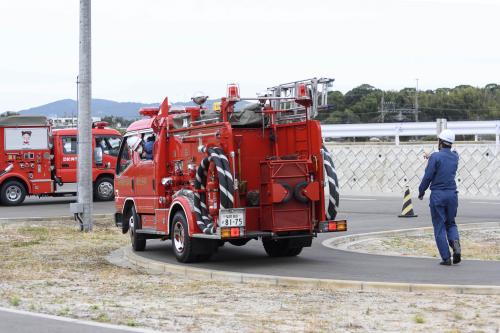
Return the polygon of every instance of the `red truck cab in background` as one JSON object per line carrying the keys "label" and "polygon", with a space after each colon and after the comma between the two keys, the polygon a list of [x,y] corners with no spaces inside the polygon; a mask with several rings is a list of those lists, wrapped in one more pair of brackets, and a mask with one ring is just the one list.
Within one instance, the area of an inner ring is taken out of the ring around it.
{"label": "red truck cab in background", "polygon": [[[347,220],[336,220],[338,201],[338,184],[330,155],[322,143],[321,127],[319,121],[310,119],[309,110],[313,100],[309,93],[311,88],[300,82],[296,85],[295,96],[247,98],[259,102],[236,114],[234,107],[240,100],[238,85],[228,85],[228,98],[221,98],[220,111],[209,114],[202,105],[208,97],[203,96],[192,99],[198,106],[175,108],[168,104],[167,97],[159,108],[142,108],[139,113],[145,117],[131,125],[124,136],[117,161],[115,184],[116,223],[124,233],[129,232],[134,251],[144,251],[148,238],[171,239],[173,252],[179,262],[207,260],[224,242],[240,247],[253,239],[261,239],[268,256],[296,256],[306,247],[310,246],[317,233],[347,230]],[[274,101],[280,102],[277,108],[272,106]]]}
{"label": "red truck cab in background", "polygon": [[[17,205],[23,202],[26,196],[55,196],[74,195],[77,191],[77,132],[76,128],[58,129],[53,129],[45,116],[30,116],[10,115],[0,118],[0,202],[4,205]],[[92,131],[93,136],[94,158],[93,174],[94,196],[95,200],[114,200],[114,170],[122,135],[116,130],[105,127],[108,123],[102,122],[95,122]]]}

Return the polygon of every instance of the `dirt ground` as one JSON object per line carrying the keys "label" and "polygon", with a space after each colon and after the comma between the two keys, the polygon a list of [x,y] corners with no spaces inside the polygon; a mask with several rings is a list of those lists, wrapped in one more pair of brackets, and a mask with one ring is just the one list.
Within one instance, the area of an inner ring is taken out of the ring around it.
{"label": "dirt ground", "polygon": [[[409,256],[417,256],[438,257],[438,251],[435,242],[433,233],[430,229],[420,234],[411,236],[405,235],[371,239],[351,245],[348,249],[377,254],[383,254]],[[479,229],[471,226],[459,226],[463,259],[500,260],[500,229],[496,227]]]}
{"label": "dirt ground", "polygon": [[500,296],[458,295],[439,293],[422,294],[399,292],[354,292],[323,289],[306,289],[185,279],[172,275],[153,275],[131,269],[117,267],[107,262],[104,257],[111,251],[129,243],[127,235],[123,235],[110,223],[97,225],[92,233],[80,233],[71,225],[41,223],[37,225],[0,225],[0,306],[88,320],[143,327],[172,332],[360,332],[375,331],[398,332],[500,332]]}

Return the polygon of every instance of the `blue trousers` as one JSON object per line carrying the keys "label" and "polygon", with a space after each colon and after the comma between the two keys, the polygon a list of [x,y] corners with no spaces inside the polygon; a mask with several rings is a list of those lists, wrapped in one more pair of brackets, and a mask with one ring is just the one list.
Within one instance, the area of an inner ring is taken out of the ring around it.
{"label": "blue trousers", "polygon": [[453,242],[451,241],[459,240],[459,233],[455,222],[455,218],[457,214],[458,202],[457,191],[441,190],[435,190],[431,192],[430,201],[430,207],[435,239],[440,255],[443,260],[448,260],[451,256],[449,248]]}

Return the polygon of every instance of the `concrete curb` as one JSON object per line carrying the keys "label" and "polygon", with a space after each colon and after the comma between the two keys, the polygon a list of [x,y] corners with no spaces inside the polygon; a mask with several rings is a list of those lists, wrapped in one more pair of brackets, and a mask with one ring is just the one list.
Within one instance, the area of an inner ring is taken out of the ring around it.
{"label": "concrete curb", "polygon": [[[432,230],[432,227],[423,227],[419,228],[403,229],[384,231],[350,235],[330,238],[322,242],[323,246],[337,250],[347,251],[351,252],[367,254],[372,254],[388,256],[394,256],[408,258],[435,258],[427,256],[417,256],[389,254],[375,253],[367,251],[350,249],[349,246],[358,243],[369,240],[388,237],[399,236],[419,236],[424,234],[428,231]],[[469,230],[481,228],[496,228],[500,227],[500,222],[496,221],[494,222],[487,222],[475,223],[459,224],[459,227],[465,230]],[[469,260],[480,260],[478,259],[466,259]],[[487,260],[490,261],[498,261],[496,260]]]}
{"label": "concrete curb", "polygon": [[278,286],[296,286],[314,288],[322,288],[336,290],[365,291],[378,291],[423,292],[442,292],[460,294],[469,294],[500,295],[500,286],[466,285],[417,284],[413,283],[398,283],[324,279],[292,277],[242,273],[214,270],[191,267],[187,265],[164,263],[145,258],[134,253],[129,245],[116,251],[121,251],[124,258],[132,264],[145,270],[152,273],[169,274],[174,274],[190,278],[208,280],[244,283],[251,283]]}

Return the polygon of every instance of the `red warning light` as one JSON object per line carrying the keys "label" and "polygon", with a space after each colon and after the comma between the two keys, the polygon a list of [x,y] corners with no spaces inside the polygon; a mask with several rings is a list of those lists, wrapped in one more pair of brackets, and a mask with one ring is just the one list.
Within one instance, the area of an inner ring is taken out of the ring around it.
{"label": "red warning light", "polygon": [[239,87],[237,84],[229,84],[228,86],[227,93],[227,97],[228,101],[238,101],[240,100]]}
{"label": "red warning light", "polygon": [[296,99],[308,99],[309,97],[308,90],[305,84],[303,83],[299,83],[296,88]]}

